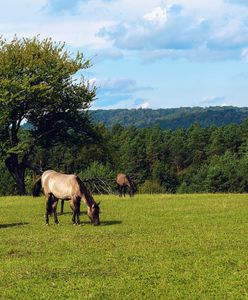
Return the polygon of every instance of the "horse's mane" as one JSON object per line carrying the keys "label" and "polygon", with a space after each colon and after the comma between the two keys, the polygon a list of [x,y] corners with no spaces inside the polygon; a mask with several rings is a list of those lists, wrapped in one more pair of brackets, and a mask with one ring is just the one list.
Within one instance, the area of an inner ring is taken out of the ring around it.
{"label": "horse's mane", "polygon": [[95,203],[95,202],[91,194],[88,190],[83,181],[81,180],[79,176],[76,176],[76,179],[79,185],[81,194],[84,195],[86,201],[88,202],[89,206],[90,206]]}

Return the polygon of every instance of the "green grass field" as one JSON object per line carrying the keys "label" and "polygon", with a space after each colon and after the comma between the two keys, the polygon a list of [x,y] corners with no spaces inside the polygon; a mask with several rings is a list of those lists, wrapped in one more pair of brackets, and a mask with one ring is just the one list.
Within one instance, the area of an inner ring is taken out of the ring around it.
{"label": "green grass field", "polygon": [[[96,201],[101,201],[101,226],[93,227],[85,214],[81,215],[82,226],[72,226],[69,204],[65,203],[65,214],[59,217],[60,225],[54,225],[52,218],[50,226],[46,226],[44,215],[45,211],[44,198],[20,197],[0,197],[0,299],[248,299],[248,195],[138,195],[133,198],[120,199],[116,196],[95,196]],[[87,208],[82,205],[83,213]]]}

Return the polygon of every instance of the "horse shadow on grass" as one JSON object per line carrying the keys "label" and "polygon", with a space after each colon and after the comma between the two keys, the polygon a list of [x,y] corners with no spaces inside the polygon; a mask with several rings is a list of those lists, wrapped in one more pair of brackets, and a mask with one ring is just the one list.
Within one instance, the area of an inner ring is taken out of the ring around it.
{"label": "horse shadow on grass", "polygon": [[[104,226],[109,226],[122,224],[122,221],[116,220],[112,220],[114,221],[102,221],[101,220],[100,225],[99,227]],[[80,224],[83,225],[88,225],[93,224],[89,221],[84,221],[80,220]]]}
{"label": "horse shadow on grass", "polygon": [[[56,213],[60,216],[67,215],[72,215],[72,211],[67,211],[69,212],[64,212],[62,213],[60,212]],[[81,210],[80,215],[87,215],[87,212],[82,211],[84,212],[82,212]]]}
{"label": "horse shadow on grass", "polygon": [[14,223],[4,224],[0,224],[0,229],[5,228],[13,227],[27,225],[30,223],[24,222],[20,222],[18,223]]}
{"label": "horse shadow on grass", "polygon": [[108,220],[110,221],[107,220],[105,221],[101,221],[101,225],[103,226],[107,226],[116,225],[122,224],[122,221],[118,220]]}
{"label": "horse shadow on grass", "polygon": [[[70,211],[66,212],[62,212],[64,213],[58,212],[58,215],[62,216],[65,215],[72,215],[72,212],[68,212]],[[83,212],[79,213],[82,214],[82,213]]]}
{"label": "horse shadow on grass", "polygon": [[[100,227],[101,226],[109,226],[122,224],[122,221],[118,220],[109,220],[104,221],[101,221]],[[68,215],[72,215],[72,212],[70,211],[66,211],[68,212],[62,212],[64,213],[58,212],[58,215],[63,216]],[[91,224],[91,222],[89,221],[84,221],[80,220],[80,224],[83,225]],[[83,215],[87,216],[87,212],[85,211],[81,211],[80,214],[82,217]]]}

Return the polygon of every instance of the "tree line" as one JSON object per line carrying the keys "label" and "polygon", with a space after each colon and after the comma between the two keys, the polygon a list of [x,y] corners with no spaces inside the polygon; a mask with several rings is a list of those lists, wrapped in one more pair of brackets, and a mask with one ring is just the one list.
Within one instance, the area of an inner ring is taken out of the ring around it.
{"label": "tree line", "polygon": [[132,125],[139,128],[144,128],[158,126],[163,129],[168,129],[187,128],[194,123],[199,123],[201,126],[206,127],[212,125],[221,126],[231,124],[241,124],[248,116],[248,107],[240,107],[224,106],[220,107],[217,106],[213,107],[186,107],[162,109],[124,109],[102,110],[98,110],[92,111],[93,120],[98,123],[104,123],[109,129],[116,124],[120,124],[127,127]]}
{"label": "tree line", "polygon": [[[44,170],[51,169],[67,173],[75,173],[91,185],[91,191],[101,192],[101,183],[107,183],[108,189],[113,191],[115,177],[118,172],[125,172],[133,178],[138,191],[146,193],[157,192],[175,193],[208,192],[246,192],[248,179],[247,173],[248,155],[248,120],[244,121],[240,124],[203,126],[206,124],[195,123],[186,128],[165,129],[159,124],[144,128],[136,126],[125,126],[117,123],[110,127],[98,122],[94,122],[94,117],[89,109],[96,96],[96,88],[84,79],[81,72],[90,67],[91,63],[80,53],[72,54],[67,51],[64,44],[54,42],[50,39],[41,40],[37,37],[19,39],[15,36],[11,42],[0,37],[0,194],[24,194],[31,191],[34,179]],[[148,115],[150,111],[152,120],[152,110],[140,110],[140,113]],[[182,113],[182,119],[188,120]]]}
{"label": "tree line", "polygon": [[[66,145],[62,143],[57,143],[50,149],[39,146],[29,159],[34,166],[39,166],[43,169],[53,169],[67,173],[77,173],[86,181],[99,178],[103,179],[115,188],[115,177],[118,172],[125,172],[131,175],[139,192],[150,193],[215,193],[219,192],[230,193],[242,193],[248,191],[248,119],[240,125],[231,124],[219,127],[215,126],[203,127],[196,123],[186,129],[168,130],[163,130],[158,127],[148,128],[124,127],[119,124],[114,125],[112,129],[108,129],[104,124],[95,124],[95,129],[101,138],[96,143]],[[2,175],[0,179],[0,194],[15,193],[15,185],[2,161],[0,165]],[[25,181],[30,191],[33,180],[33,172],[27,171]],[[29,133],[24,131],[24,135]]]}

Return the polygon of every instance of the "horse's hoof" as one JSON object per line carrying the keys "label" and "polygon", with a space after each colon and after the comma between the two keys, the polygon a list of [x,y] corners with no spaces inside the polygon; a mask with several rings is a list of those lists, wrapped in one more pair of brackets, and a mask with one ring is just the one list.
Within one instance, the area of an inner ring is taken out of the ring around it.
{"label": "horse's hoof", "polygon": [[49,226],[49,223],[46,223],[46,226]]}

